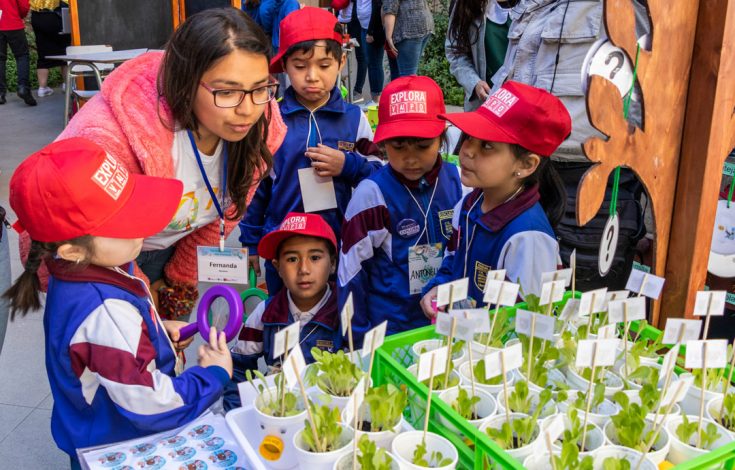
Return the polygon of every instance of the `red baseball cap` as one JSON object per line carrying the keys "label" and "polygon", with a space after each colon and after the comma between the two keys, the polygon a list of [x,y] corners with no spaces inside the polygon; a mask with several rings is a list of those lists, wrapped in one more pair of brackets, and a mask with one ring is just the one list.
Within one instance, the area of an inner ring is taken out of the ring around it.
{"label": "red baseball cap", "polygon": [[73,138],[52,143],[23,161],[15,172],[10,182],[10,203],[19,220],[18,230],[26,230],[32,239],[41,242],[60,242],[87,235],[127,239],[148,237],[159,232],[168,224],[175,213],[181,198],[184,184],[178,180],[131,174],[125,167],[96,144],[84,138]]}
{"label": "red baseball cap", "polygon": [[276,55],[270,60],[270,73],[280,73],[284,72],[281,61],[285,53],[293,46],[301,42],[319,40],[334,40],[342,44],[343,36],[341,32],[335,31],[338,21],[332,13],[320,8],[306,6],[287,15],[280,23],[279,49]]}
{"label": "red baseball cap", "polygon": [[446,112],[442,90],[435,81],[428,77],[412,75],[401,77],[392,81],[386,86],[381,95],[378,110],[379,119],[374,138],[375,144],[388,139],[399,137],[436,138],[444,131],[446,124],[438,115]]}
{"label": "red baseball cap", "polygon": [[276,258],[276,253],[280,244],[286,239],[297,235],[317,237],[325,239],[330,242],[337,251],[337,245],[336,237],[333,230],[321,216],[316,214],[289,212],[278,229],[269,233],[262,238],[258,245],[258,254],[263,258],[271,260]]}
{"label": "red baseball cap", "polygon": [[488,141],[517,144],[532,152],[542,156],[551,156],[571,132],[571,119],[569,113],[561,100],[545,90],[510,80],[494,93],[475,111],[471,112],[447,114],[440,117],[449,121],[465,133],[475,138]]}

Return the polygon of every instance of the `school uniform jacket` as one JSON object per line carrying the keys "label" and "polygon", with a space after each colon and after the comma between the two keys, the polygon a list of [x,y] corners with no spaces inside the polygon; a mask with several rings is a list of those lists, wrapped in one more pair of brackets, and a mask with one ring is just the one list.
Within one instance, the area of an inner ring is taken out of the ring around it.
{"label": "school uniform jacket", "polygon": [[269,177],[261,182],[242,222],[240,240],[251,255],[257,253],[257,245],[263,236],[278,228],[288,212],[305,212],[299,183],[298,170],[311,167],[311,160],[304,155],[306,148],[320,143],[345,152],[345,163],[341,175],[333,179],[338,208],[318,212],[334,230],[338,240],[345,211],[354,187],[363,179],[382,166],[378,148],[372,141],[373,134],[366,117],[357,106],[347,103],[342,99],[338,87],[333,90],[327,103],[313,113],[297,101],[293,88],[288,88],[280,105],[281,114],[289,130],[283,143],[274,156],[274,166]]}
{"label": "school uniform jacket", "polygon": [[51,274],[44,318],[46,345],[46,366],[54,401],[51,423],[52,434],[59,448],[73,456],[78,448],[126,440],[179,427],[196,418],[218,399],[230,377],[223,368],[193,366],[174,378],[176,355],[162,323],[150,302],[147,289],[141,280],[106,268],[89,266],[79,272],[68,262],[54,260],[48,263]]}
{"label": "school uniform jacket", "polygon": [[555,270],[560,265],[558,244],[551,226],[539,201],[538,185],[523,190],[517,197],[484,214],[481,210],[482,192],[479,188],[466,196],[455,207],[452,223],[453,229],[452,237],[446,248],[441,268],[436,276],[424,288],[424,294],[437,285],[469,276],[468,296],[481,304],[488,270],[505,269],[507,280],[519,283],[525,294],[531,293],[538,295],[540,291],[540,280],[542,273]]}
{"label": "school uniform jacket", "polygon": [[[280,363],[281,357],[274,359],[272,354],[275,334],[283,328],[290,325],[295,321],[289,305],[288,290],[284,288],[260,305],[250,316],[240,332],[237,343],[233,349],[233,359],[237,370],[235,374],[239,378],[242,373],[247,370],[258,370],[257,363],[258,359],[262,355],[267,365],[274,365]],[[327,296],[309,321],[301,327],[299,342],[307,364],[314,362],[311,350],[314,346],[330,352],[335,352],[341,348],[342,342],[339,315],[337,308],[337,296],[335,288],[332,284]]]}
{"label": "school uniform jacket", "polygon": [[[348,207],[342,233],[343,238],[338,269],[340,309],[351,292],[354,304],[353,333],[356,346],[362,344],[362,337],[367,330],[387,320],[387,333],[391,334],[427,325],[428,320],[419,307],[419,294],[410,295],[408,249],[417,244],[448,243],[452,234],[451,221],[454,207],[462,193],[458,170],[454,165],[445,164],[439,156],[434,168],[418,181],[409,181],[388,165],[361,183],[356,190]],[[436,190],[428,215],[427,232],[419,238],[424,228],[424,217],[409,191],[425,212],[436,185]]]}

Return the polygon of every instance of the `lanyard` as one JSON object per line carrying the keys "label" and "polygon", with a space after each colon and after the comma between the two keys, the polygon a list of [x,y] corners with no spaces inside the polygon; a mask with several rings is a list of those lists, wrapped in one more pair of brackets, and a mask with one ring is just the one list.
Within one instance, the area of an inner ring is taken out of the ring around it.
{"label": "lanyard", "polygon": [[[472,233],[469,239],[465,235],[465,250],[464,263],[463,278],[467,276],[467,264],[469,251],[472,245],[474,238],[477,225],[478,224],[474,224]],[[475,207],[480,201],[484,199],[484,194],[482,194],[472,205],[467,212],[466,217],[465,230],[469,232],[469,218],[470,214]]]}
{"label": "lanyard", "polygon": [[225,233],[225,221],[223,208],[226,191],[227,177],[227,165],[228,155],[227,142],[223,143],[223,173],[221,185],[222,187],[222,204],[220,204],[208,178],[199,152],[197,147],[191,130],[186,130],[191,143],[200,172],[220,218],[220,225],[219,229],[220,235],[219,245],[220,251],[224,251]]}
{"label": "lanyard", "polygon": [[423,229],[418,238],[416,242],[413,246],[417,246],[425,232],[427,236],[427,243],[430,244],[431,243],[428,231],[428,217],[438,184],[438,180],[434,185],[434,186],[426,211],[424,211],[422,207],[418,201],[407,186],[404,183],[403,185],[417,206],[424,218],[424,225]]}

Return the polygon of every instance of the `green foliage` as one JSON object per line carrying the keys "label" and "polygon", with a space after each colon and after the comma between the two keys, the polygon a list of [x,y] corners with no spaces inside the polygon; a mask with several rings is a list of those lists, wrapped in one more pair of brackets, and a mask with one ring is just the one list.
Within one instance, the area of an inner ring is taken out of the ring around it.
{"label": "green foliage", "polygon": [[640,366],[631,373],[629,373],[628,378],[629,381],[642,386],[647,384],[657,386],[659,379],[659,369],[649,366]]}
{"label": "green foliage", "polygon": [[[590,406],[590,410],[594,410],[603,403],[605,398],[604,394],[605,390],[605,384],[600,382],[599,382],[594,385],[593,394]],[[585,393],[577,391],[577,397],[573,403],[572,403],[571,407],[581,410],[586,410],[586,402],[587,398]]]}
{"label": "green foliage", "polygon": [[630,470],[631,466],[630,462],[626,459],[609,457],[603,461],[603,470]]}
{"label": "green foliage", "polygon": [[427,449],[425,439],[415,448],[412,463],[419,466],[430,468],[442,467],[451,464],[452,460],[444,457],[442,453],[438,451],[433,451],[429,455]]}
{"label": "green foliage", "polygon": [[699,425],[698,421],[689,422],[687,415],[683,415],[683,419],[676,429],[676,434],[679,440],[689,445],[702,449],[710,449],[721,436],[714,423],[708,422],[702,429],[696,442],[693,442],[693,438],[697,432]]}
{"label": "green foliage", "polygon": [[579,457],[579,450],[577,445],[570,441],[566,441],[562,444],[561,451],[561,455],[552,457],[555,462],[555,466],[557,470],[593,470],[593,459],[589,455],[580,460]]}
{"label": "green foliage", "polygon": [[[729,393],[724,396],[724,407],[723,411],[722,416],[719,416],[719,421],[723,426],[732,431],[735,431],[735,394]],[[719,409],[713,414],[717,416],[719,415]]]}
{"label": "green foliage", "polygon": [[512,418],[510,422],[504,421],[499,429],[490,427],[486,428],[486,434],[498,444],[504,450],[520,448],[531,443],[535,439],[538,434],[538,428],[537,415]]}
{"label": "green foliage", "polygon": [[427,76],[435,80],[443,92],[445,103],[449,105],[463,106],[464,97],[464,91],[449,70],[449,65],[445,53],[444,43],[446,36],[448,24],[448,16],[445,2],[442,2],[442,6],[439,11],[434,13],[435,33],[430,36],[421,58],[419,65],[419,75]]}
{"label": "green foliage", "polygon": [[[555,390],[563,388],[556,383],[548,384],[548,372],[549,368],[547,362],[555,362],[559,360],[560,356],[560,352],[558,348],[548,343],[546,348],[542,354],[538,354],[542,349],[542,345],[545,341],[538,338],[533,338],[533,350],[535,358],[531,363],[531,377],[527,377],[531,382],[540,387],[546,387],[548,385]],[[523,351],[523,356],[527,358],[530,350],[530,338],[521,334],[519,338],[521,342]],[[527,374],[527,369],[525,363],[521,370],[522,373]]]}
{"label": "green foliage", "polygon": [[[303,407],[299,403],[297,396],[290,392],[283,390],[284,385],[283,374],[279,374],[275,379],[276,389],[275,394],[268,393],[268,388],[265,376],[259,371],[254,371],[254,375],[259,381],[257,384],[253,376],[253,371],[247,369],[246,374],[247,380],[258,392],[262,398],[259,404],[258,409],[265,414],[276,417],[285,417],[297,415],[303,411]],[[283,396],[283,402],[280,401]]]}
{"label": "green foliage", "polygon": [[323,391],[333,396],[346,397],[350,395],[364,373],[351,361],[350,357],[341,350],[333,353],[314,347],[311,351],[316,362],[308,369],[306,376],[306,380],[309,385],[316,385]]}
{"label": "green foliage", "polygon": [[387,384],[382,386],[369,389],[365,397],[365,401],[370,411],[370,416],[371,432],[378,432],[391,429],[396,426],[407,404],[407,392],[398,388],[391,384]]}
{"label": "green foliage", "polygon": [[611,417],[612,422],[618,441],[620,445],[641,451],[645,450],[646,443],[651,439],[653,429],[646,430],[646,424],[645,417],[651,410],[636,403],[631,403],[627,395],[622,392],[617,392],[613,397],[614,401],[618,403],[622,409],[615,415]]}
{"label": "green foliage", "polygon": [[363,434],[358,443],[359,453],[357,460],[359,467],[363,470],[390,470],[393,459],[387,454],[385,450],[377,447],[375,443],[369,439],[367,435]]}
{"label": "green foliage", "polygon": [[338,408],[333,408],[327,405],[316,405],[312,403],[310,405],[318,440],[315,441],[313,431],[308,419],[305,420],[305,426],[302,434],[302,438],[308,450],[315,453],[323,453],[332,451],[341,447],[345,444],[341,440],[342,428],[340,424],[340,412]]}
{"label": "green foliage", "polygon": [[475,419],[475,405],[481,401],[480,396],[470,396],[469,392],[464,388],[459,388],[457,398],[452,402],[451,407],[461,416],[466,419],[469,420]]}
{"label": "green foliage", "polygon": [[707,369],[693,369],[692,372],[694,379],[693,385],[701,388],[702,382],[702,374],[703,370],[707,371],[705,378],[705,385],[707,390],[715,392],[721,390],[722,385],[720,380],[721,372],[725,369],[718,369],[711,368]]}
{"label": "green foliage", "polygon": [[[35,41],[35,37],[30,26],[26,26],[26,36],[29,45],[30,59],[30,70],[31,88],[34,89],[38,88],[38,84],[36,71],[36,67],[38,56]],[[6,81],[9,93],[17,91],[17,65],[13,54],[8,50],[6,68]],[[59,67],[57,67],[49,71],[48,86],[53,87],[59,86],[64,80]]]}
{"label": "green foliage", "polygon": [[489,347],[502,348],[504,343],[504,339],[513,331],[514,327],[507,309],[505,308],[501,308],[495,311],[496,320],[493,326],[493,330],[488,333],[475,334],[474,339],[475,341],[481,344],[487,345]]}
{"label": "green foliage", "polygon": [[588,433],[595,428],[592,424],[588,424],[585,428],[582,421],[578,416],[579,412],[576,408],[570,407],[567,414],[569,421],[569,425],[564,430],[560,439],[565,444],[571,444],[576,449],[578,449],[578,445],[581,446],[584,429],[586,429],[586,433]]}
{"label": "green foliage", "polygon": [[[662,348],[663,333],[657,337],[656,341],[651,341],[643,339],[642,338],[632,344],[628,351],[629,359],[629,367],[635,369],[640,363],[640,359],[643,357],[652,359],[658,357],[658,350]],[[639,324],[639,332],[646,328],[647,322],[646,320],[642,320]]]}

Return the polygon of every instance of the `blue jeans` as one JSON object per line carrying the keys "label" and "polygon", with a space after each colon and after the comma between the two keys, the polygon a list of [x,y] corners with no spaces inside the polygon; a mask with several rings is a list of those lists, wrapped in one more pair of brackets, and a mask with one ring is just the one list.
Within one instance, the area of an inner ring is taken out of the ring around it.
{"label": "blue jeans", "polygon": [[399,76],[417,75],[418,71],[419,62],[423,51],[429,39],[429,35],[427,35],[422,38],[404,39],[395,44],[395,46],[398,51],[397,64],[398,66]]}
{"label": "blue jeans", "polygon": [[348,27],[349,36],[358,39],[360,46],[354,48],[354,52],[357,65],[356,77],[353,86],[353,93],[358,96],[362,94],[362,92],[367,74],[367,55],[365,51],[365,29],[362,28],[356,15],[356,7],[353,6],[353,15]]}
{"label": "blue jeans", "polygon": [[373,100],[382,93],[384,83],[384,70],[383,66],[384,58],[384,42],[379,42],[375,41],[372,43],[366,43],[366,30],[363,30],[362,42],[366,52],[368,72],[368,79],[369,79],[371,95]]}

